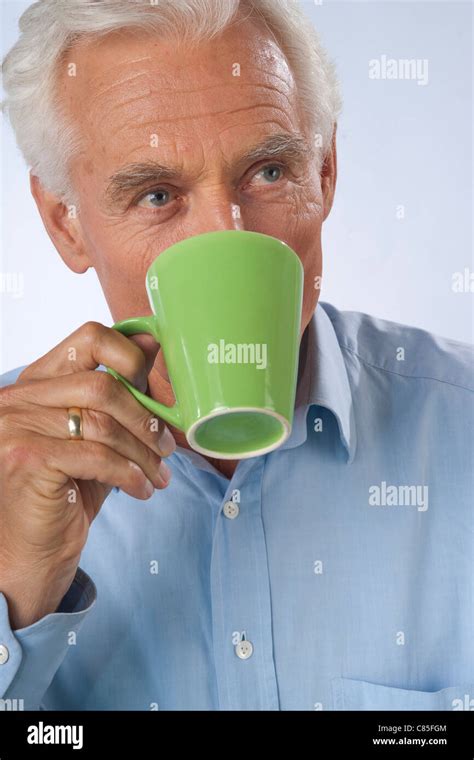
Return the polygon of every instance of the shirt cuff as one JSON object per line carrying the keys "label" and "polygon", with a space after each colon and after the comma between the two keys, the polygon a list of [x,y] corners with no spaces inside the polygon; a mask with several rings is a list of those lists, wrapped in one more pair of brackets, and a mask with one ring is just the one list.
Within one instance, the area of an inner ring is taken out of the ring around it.
{"label": "shirt cuff", "polygon": [[[32,624],[20,629],[12,630],[9,621],[8,606],[5,596],[0,591],[0,694],[3,700],[10,699],[22,699],[23,710],[37,710],[44,694],[49,686],[68,651],[71,632],[77,632],[96,602],[97,590],[93,580],[78,566],[73,582],[54,613],[50,613]],[[0,709],[8,709],[4,702],[0,702]]]}

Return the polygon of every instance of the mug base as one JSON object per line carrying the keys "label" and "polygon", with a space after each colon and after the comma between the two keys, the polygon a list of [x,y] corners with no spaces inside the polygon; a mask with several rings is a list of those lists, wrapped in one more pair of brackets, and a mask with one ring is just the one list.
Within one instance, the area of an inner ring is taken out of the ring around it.
{"label": "mug base", "polygon": [[287,419],[275,411],[258,407],[238,407],[230,409],[218,410],[199,420],[190,427],[186,436],[188,442],[192,449],[204,455],[220,459],[243,459],[262,455],[274,450],[286,441],[291,432],[291,427]]}

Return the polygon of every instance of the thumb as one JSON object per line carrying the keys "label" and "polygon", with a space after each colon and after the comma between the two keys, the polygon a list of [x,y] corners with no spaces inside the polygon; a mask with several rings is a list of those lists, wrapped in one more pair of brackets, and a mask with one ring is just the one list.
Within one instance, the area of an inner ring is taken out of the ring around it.
{"label": "thumb", "polygon": [[[146,370],[147,376],[150,374],[161,347],[151,335],[141,334],[139,335],[130,336],[130,340],[134,341],[142,351],[145,357]],[[147,388],[139,388],[142,392],[146,392]]]}

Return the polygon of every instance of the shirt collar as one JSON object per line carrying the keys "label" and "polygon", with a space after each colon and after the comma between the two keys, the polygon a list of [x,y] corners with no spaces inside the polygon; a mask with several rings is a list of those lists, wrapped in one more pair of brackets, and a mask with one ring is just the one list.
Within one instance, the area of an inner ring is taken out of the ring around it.
{"label": "shirt collar", "polygon": [[301,341],[294,417],[291,435],[279,449],[292,448],[302,444],[307,439],[307,430],[306,417],[311,405],[319,405],[331,411],[337,422],[341,441],[347,452],[347,463],[352,463],[356,448],[356,435],[352,396],[344,360],[335,330],[329,317],[320,302],[313,314]]}

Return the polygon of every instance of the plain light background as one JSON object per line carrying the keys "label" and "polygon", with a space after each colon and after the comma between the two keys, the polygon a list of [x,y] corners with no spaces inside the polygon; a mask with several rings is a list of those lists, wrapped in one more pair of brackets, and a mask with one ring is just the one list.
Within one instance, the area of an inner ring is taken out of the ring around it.
{"label": "plain light background", "polygon": [[[324,277],[321,298],[343,309],[362,311],[382,318],[417,326],[456,340],[472,342],[472,292],[453,292],[453,273],[473,270],[472,253],[472,6],[470,2],[348,2],[303,0],[302,4],[321,35],[322,40],[337,65],[345,105],[338,127],[338,180],[335,203],[323,233]],[[66,268],[45,231],[29,189],[28,170],[16,146],[11,129],[4,119],[2,130],[1,171],[2,265],[0,372],[28,363],[45,353],[89,318],[111,326],[111,318],[94,270],[78,276]],[[428,83],[425,87],[412,80],[370,80],[369,61],[384,56],[396,59],[428,59]],[[29,3],[22,0],[2,0],[2,56],[17,38],[17,20]],[[6,291],[6,273],[22,273],[25,290],[20,298]],[[405,218],[396,217],[402,205]]]}

